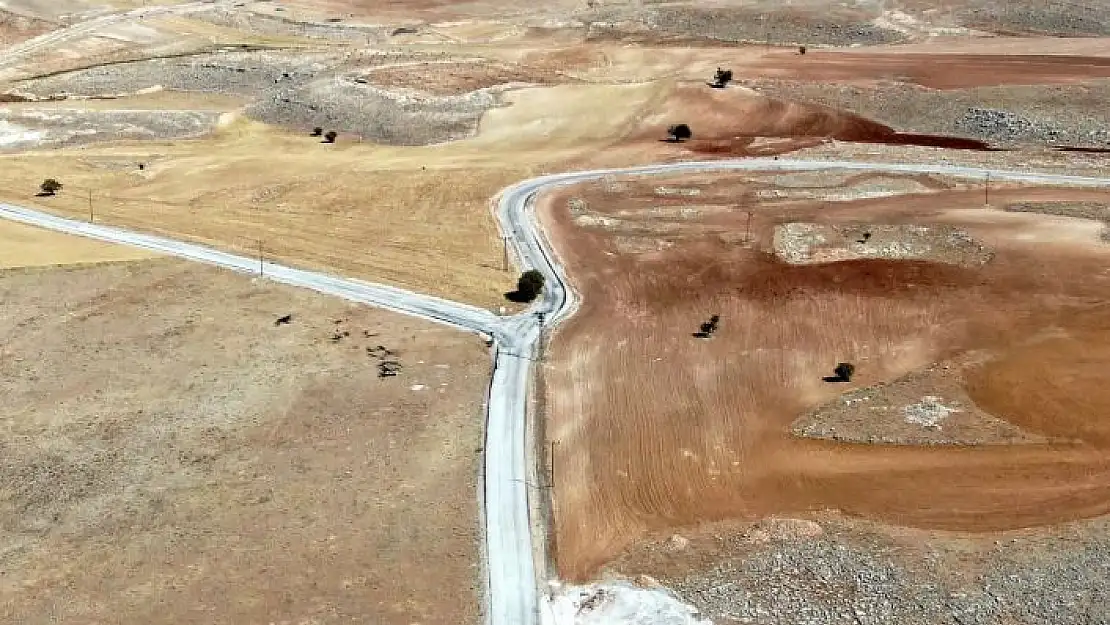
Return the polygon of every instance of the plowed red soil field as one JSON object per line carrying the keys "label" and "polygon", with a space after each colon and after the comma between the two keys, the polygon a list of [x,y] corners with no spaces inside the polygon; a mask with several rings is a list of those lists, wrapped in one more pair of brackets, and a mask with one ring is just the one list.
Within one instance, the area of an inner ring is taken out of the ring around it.
{"label": "plowed red soil field", "polygon": [[[805,201],[737,206],[750,190],[735,178],[701,186],[736,202],[681,224],[628,219],[653,207],[712,202],[714,198],[658,197],[651,179],[608,191],[600,184],[569,189],[547,199],[541,212],[584,304],[553,340],[546,369],[548,437],[555,442],[555,554],[562,577],[584,580],[637,539],[704,522],[829,509],[904,526],[978,532],[1049,524],[1110,513],[1110,389],[1100,375],[1110,363],[1110,342],[1110,245],[1099,241],[1095,222],[984,210],[982,191],[963,189],[843,202]],[[849,390],[889,380],[971,350],[987,354],[986,363],[965,373],[969,397],[992,414],[1049,439],[1049,444],[977,447],[932,447],[857,445],[794,438],[789,424],[800,414]],[[888,223],[955,223],[994,250],[994,260],[978,268],[914,261],[864,260],[812,266],[786,266],[767,252],[774,224],[788,221]],[[1084,191],[1007,189],[991,193],[992,204],[1046,199],[1106,200],[1105,195]],[[837,361],[857,362],[857,376],[849,386],[823,382]],[[593,213],[618,221],[585,221],[567,208],[570,197],[583,198]],[[721,330],[709,341],[692,337],[700,323],[714,313],[721,316]],[[748,208],[752,208],[751,244],[744,244]]]}

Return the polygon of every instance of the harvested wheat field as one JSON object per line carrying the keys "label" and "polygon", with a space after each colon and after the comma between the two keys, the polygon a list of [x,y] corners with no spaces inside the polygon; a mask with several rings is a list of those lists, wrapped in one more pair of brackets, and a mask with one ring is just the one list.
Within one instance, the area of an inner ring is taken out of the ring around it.
{"label": "harvested wheat field", "polygon": [[[1051,524],[1110,512],[1110,396],[1099,379],[1110,352],[1096,348],[1110,339],[1110,253],[1100,221],[1060,215],[1105,200],[1105,193],[1054,189],[995,188],[985,209],[981,190],[933,176],[840,175],[831,172],[641,180],[616,178],[570,189],[548,198],[542,212],[584,304],[554,338],[546,371],[548,434],[554,446],[556,557],[561,576],[583,580],[638,539],[705,522],[834,509],[876,521],[919,528],[985,531]],[[795,420],[859,388],[890,409],[870,427],[851,410],[823,411],[823,424],[846,435],[804,439],[791,433]],[[825,380],[843,360],[857,365],[850,384]],[[719,314],[719,330],[709,339],[695,338],[701,322]],[[945,369],[944,385],[928,376],[905,377],[933,366]],[[815,224],[787,242],[781,234],[789,224]],[[964,409],[946,439],[944,418]]]}
{"label": "harvested wheat field", "polygon": [[[5,398],[0,470],[0,621],[7,623],[225,624],[264,623],[478,623],[480,610],[479,509],[475,501],[489,355],[479,339],[442,327],[223,271],[174,261],[158,260],[75,268],[0,271],[0,370]],[[379,378],[382,360],[400,362],[399,376]]]}
{"label": "harvested wheat field", "polygon": [[109,244],[83,238],[58,233],[13,222],[0,221],[0,268],[13,268],[80,264],[144,259],[153,256],[151,252],[140,249]]}

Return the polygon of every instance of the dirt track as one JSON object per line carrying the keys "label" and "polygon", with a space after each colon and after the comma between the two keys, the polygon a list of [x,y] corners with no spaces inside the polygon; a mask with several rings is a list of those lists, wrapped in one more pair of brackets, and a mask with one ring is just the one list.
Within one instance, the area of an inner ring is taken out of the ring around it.
{"label": "dirt track", "polygon": [[[585,300],[581,311],[554,340],[548,372],[549,435],[555,440],[557,555],[561,575],[583,579],[638,537],[704,521],[830,508],[881,521],[917,527],[986,531],[1052,523],[1110,512],[1110,422],[1105,419],[1110,398],[1088,372],[1101,370],[1110,354],[1077,350],[1110,334],[1110,308],[1102,303],[1110,293],[1110,258],[1092,229],[1030,216],[1018,223],[982,213],[980,190],[831,204],[803,200],[763,209],[745,199],[743,183],[717,193],[756,209],[752,230],[764,242],[774,221],[785,220],[919,222],[956,222],[995,247],[996,259],[980,270],[910,262],[857,261],[825,266],[787,268],[738,243],[745,212],[737,209],[711,217],[660,236],[574,226],[562,200],[554,200],[548,217],[557,246]],[[992,364],[967,372],[967,389],[975,403],[1053,443],[1009,448],[936,449],[850,445],[793,439],[787,432],[793,417],[845,390],[820,381],[839,358],[863,362],[854,385],[866,386],[973,349],[993,354]],[[669,203],[651,193],[651,182],[629,189],[575,191],[604,214]],[[996,202],[1053,198],[1092,199],[1101,193],[1007,190],[992,194]],[[714,313],[723,315],[721,334],[707,343],[690,337],[700,321]],[[670,247],[630,253],[628,239],[663,239]]]}

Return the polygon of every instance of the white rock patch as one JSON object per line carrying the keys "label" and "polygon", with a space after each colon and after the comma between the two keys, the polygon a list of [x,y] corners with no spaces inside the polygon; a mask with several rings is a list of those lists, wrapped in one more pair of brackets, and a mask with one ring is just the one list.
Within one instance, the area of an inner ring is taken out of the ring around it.
{"label": "white rock patch", "polygon": [[940,398],[936,396],[924,396],[920,402],[903,407],[903,412],[906,422],[919,425],[928,428],[940,429],[940,423],[946,419],[951,414],[962,410],[943,405]]}
{"label": "white rock patch", "polygon": [[553,584],[552,594],[541,608],[541,625],[713,625],[711,620],[701,618],[697,610],[679,599],[667,589],[658,586],[642,587],[624,581],[608,581],[581,586],[565,586]]}

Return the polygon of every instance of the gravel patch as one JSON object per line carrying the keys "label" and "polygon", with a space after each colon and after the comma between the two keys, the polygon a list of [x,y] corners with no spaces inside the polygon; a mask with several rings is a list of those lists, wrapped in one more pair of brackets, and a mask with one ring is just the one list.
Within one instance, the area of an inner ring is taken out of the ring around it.
{"label": "gravel patch", "polygon": [[127,94],[158,86],[172,90],[256,96],[290,84],[302,84],[315,78],[338,62],[333,54],[265,51],[261,52],[225,52],[182,58],[147,60],[94,67],[21,82],[16,91],[28,93],[40,98],[58,94],[85,96]]}
{"label": "gravel patch", "polygon": [[870,258],[894,260],[924,260],[965,265],[980,265],[990,260],[991,254],[983,245],[961,230],[948,226],[869,224],[842,225],[793,222],[776,226],[773,238],[774,254],[786,262],[792,264],[811,264]]}
{"label": "gravel patch", "polygon": [[969,27],[1008,34],[1034,34],[1064,37],[1089,36],[1110,36],[1110,6],[1103,2],[1087,1],[1023,2],[1001,2],[995,1],[982,6],[967,9],[962,12],[959,19]]}
{"label": "gravel patch", "polygon": [[792,425],[792,433],[796,436],[856,443],[897,445],[983,445],[1043,443],[1046,439],[1031,434],[1012,424],[980,409],[967,394],[960,372],[962,366],[948,362],[934,365],[923,371],[911,373],[890,382],[847,391],[839,397],[799,417]]}
{"label": "gravel patch", "polygon": [[870,87],[785,81],[759,80],[745,83],[772,97],[811,102],[834,108],[848,110],[905,132],[965,137],[982,140],[1000,147],[1041,146],[1110,147],[1110,132],[1106,125],[1105,103],[1110,97],[1110,81],[1094,81],[1083,85],[1037,86],[1003,86],[941,91],[903,83],[889,82]]}
{"label": "gravel patch", "polygon": [[352,133],[375,142],[398,145],[427,145],[466,138],[474,133],[483,114],[491,108],[500,105],[500,88],[483,89],[455,96],[437,96],[413,91],[401,92],[383,89],[338,78],[319,81],[303,87],[273,92],[247,109],[247,114],[264,122],[304,129],[318,126],[341,132]]}
{"label": "gravel patch", "polygon": [[365,42],[369,45],[382,43],[389,39],[394,27],[360,24],[326,23],[304,21],[292,19],[287,17],[224,9],[214,9],[193,16],[193,18],[213,24],[262,35],[299,37],[313,39]]}
{"label": "gravel patch", "polygon": [[588,24],[588,39],[622,38],[629,35],[646,35],[652,38],[686,38],[732,42],[769,42],[773,45],[845,46],[856,44],[878,44],[904,41],[904,35],[896,31],[882,28],[870,22],[870,17],[851,14],[838,15],[827,8],[806,14],[776,10],[761,12],[745,9],[680,6],[653,6],[635,10],[612,8],[579,13],[576,18]]}
{"label": "gravel patch", "polygon": [[209,132],[218,124],[220,113],[212,111],[167,110],[155,111],[99,110],[54,108],[13,110],[0,109],[0,151],[43,146],[55,147],[81,145],[100,141],[129,139],[138,140],[194,138]]}
{"label": "gravel patch", "polygon": [[1096,220],[1110,223],[1110,203],[1094,202],[1022,202],[1007,204],[1003,210],[1010,212],[1027,212],[1068,217]]}
{"label": "gravel patch", "polygon": [[1103,520],[1068,527],[1047,536],[1044,532],[1001,540],[969,539],[940,535],[912,541],[896,541],[868,525],[837,521],[824,523],[825,533],[812,538],[755,544],[736,537],[732,556],[703,572],[662,581],[716,622],[773,625],[855,625],[866,624],[931,625],[996,625],[1003,622],[1033,625],[1104,625],[1110,622],[1110,522]]}

